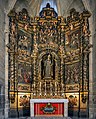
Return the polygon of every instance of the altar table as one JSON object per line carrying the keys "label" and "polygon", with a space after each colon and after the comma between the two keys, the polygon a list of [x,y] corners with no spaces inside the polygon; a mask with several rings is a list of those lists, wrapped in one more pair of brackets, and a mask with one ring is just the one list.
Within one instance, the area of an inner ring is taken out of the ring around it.
{"label": "altar table", "polygon": [[68,99],[30,99],[30,115],[31,117],[42,116],[48,116],[46,117],[51,116],[64,117],[68,117]]}

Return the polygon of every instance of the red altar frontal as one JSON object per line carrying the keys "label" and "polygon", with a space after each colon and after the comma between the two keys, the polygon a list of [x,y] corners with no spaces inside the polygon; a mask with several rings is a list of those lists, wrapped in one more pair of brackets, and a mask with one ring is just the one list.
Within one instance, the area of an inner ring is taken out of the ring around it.
{"label": "red altar frontal", "polygon": [[35,103],[34,106],[34,115],[37,116],[64,116],[64,103]]}
{"label": "red altar frontal", "polygon": [[64,117],[68,117],[68,100],[66,99],[31,99],[30,102],[30,107],[31,117],[38,116],[53,116]]}

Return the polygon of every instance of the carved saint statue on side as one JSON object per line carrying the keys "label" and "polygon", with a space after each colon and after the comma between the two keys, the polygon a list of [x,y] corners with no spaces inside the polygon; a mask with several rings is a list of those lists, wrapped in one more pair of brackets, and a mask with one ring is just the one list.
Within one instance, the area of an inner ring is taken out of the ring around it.
{"label": "carved saint statue on side", "polygon": [[51,57],[49,54],[48,57],[44,64],[45,68],[45,77],[51,77],[51,72],[52,68]]}

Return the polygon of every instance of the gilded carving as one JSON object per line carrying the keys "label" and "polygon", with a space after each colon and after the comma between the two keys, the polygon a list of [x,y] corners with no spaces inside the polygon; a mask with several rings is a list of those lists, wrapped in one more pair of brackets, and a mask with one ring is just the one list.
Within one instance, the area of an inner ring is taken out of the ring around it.
{"label": "gilded carving", "polygon": [[[8,49],[9,57],[9,75],[10,91],[26,91],[30,92],[31,96],[31,98],[64,98],[64,93],[68,92],[77,91],[88,91],[88,60],[90,48],[89,37],[90,33],[89,29],[88,18],[90,17],[90,13],[87,12],[79,13],[74,9],[70,9],[70,14],[66,19],[62,17],[58,16],[58,14],[54,11],[53,7],[51,10],[49,5],[48,5],[40,12],[39,17],[37,17],[33,18],[29,17],[27,10],[25,9],[18,13],[14,13],[12,16],[13,12],[9,14],[10,22],[10,27],[9,44],[7,45]],[[75,100],[76,97],[72,97],[71,101]],[[76,105],[75,102],[74,105]],[[22,99],[23,101],[23,96]]]}

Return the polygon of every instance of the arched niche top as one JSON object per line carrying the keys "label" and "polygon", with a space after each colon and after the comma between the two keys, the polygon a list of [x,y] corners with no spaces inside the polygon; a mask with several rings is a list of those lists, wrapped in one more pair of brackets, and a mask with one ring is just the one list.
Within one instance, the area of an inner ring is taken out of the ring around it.
{"label": "arched niche top", "polygon": [[59,59],[58,55],[54,52],[49,53],[51,52],[43,52],[39,55],[38,60],[41,60],[44,55],[49,54],[50,54],[58,60]]}

